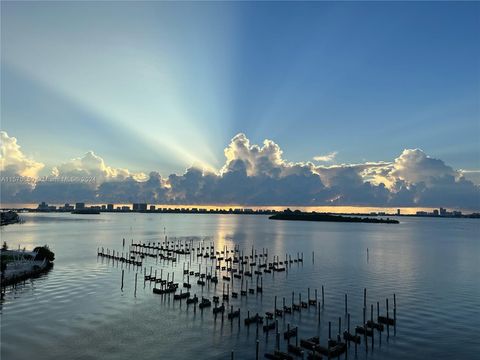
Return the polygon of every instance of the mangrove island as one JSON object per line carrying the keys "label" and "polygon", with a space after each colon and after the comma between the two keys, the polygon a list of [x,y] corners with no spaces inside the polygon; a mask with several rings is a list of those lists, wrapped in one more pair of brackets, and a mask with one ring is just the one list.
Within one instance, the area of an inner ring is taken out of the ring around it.
{"label": "mangrove island", "polygon": [[375,223],[394,224],[398,224],[400,221],[389,219],[374,218],[366,217],[354,217],[350,216],[334,215],[326,213],[306,212],[297,211],[292,211],[288,209],[283,212],[277,213],[269,217],[269,219],[278,220],[305,221],[317,221],[340,222],[367,223]]}

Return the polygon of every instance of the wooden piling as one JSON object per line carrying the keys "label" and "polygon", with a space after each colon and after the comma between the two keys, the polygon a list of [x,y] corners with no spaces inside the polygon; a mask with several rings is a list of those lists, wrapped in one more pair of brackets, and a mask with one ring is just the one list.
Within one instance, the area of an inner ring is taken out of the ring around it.
{"label": "wooden piling", "polygon": [[396,335],[396,295],[395,293],[393,294],[394,306],[393,312],[394,320],[394,335]]}
{"label": "wooden piling", "polygon": [[121,289],[123,292],[124,282],[124,269],[122,269],[121,285]]}
{"label": "wooden piling", "polygon": [[372,353],[374,349],[374,330],[375,330],[373,326],[374,323],[373,318],[374,320],[373,313],[374,313],[373,304],[371,304],[371,316],[372,332],[372,345],[371,343],[372,349]]}
{"label": "wooden piling", "polygon": [[319,303],[318,305],[318,325],[320,328],[321,322],[321,307],[320,309],[321,305]]}
{"label": "wooden piling", "polygon": [[363,323],[364,333],[365,345],[366,353],[368,353],[368,339],[367,335],[366,318],[366,307],[364,307],[363,310]]}
{"label": "wooden piling", "polygon": [[[351,333],[350,332],[350,313],[348,313],[347,316],[347,332],[350,336]],[[350,337],[349,335],[347,343],[348,347],[350,347]],[[347,352],[348,354],[348,351]]]}
{"label": "wooden piling", "polygon": [[388,298],[386,298],[386,309],[387,325],[387,341],[389,337],[389,305]]}
{"label": "wooden piling", "polygon": [[138,273],[135,273],[135,282],[134,295],[136,298],[137,286],[137,277]]}
{"label": "wooden piling", "polygon": [[[380,316],[379,303],[377,300],[377,322],[379,317]],[[378,332],[379,330],[379,345],[381,346],[382,333],[379,328]]]}
{"label": "wooden piling", "polygon": [[[354,344],[355,348],[355,358],[357,355],[357,341],[354,342],[355,346]],[[349,324],[350,322],[350,314],[348,314]],[[356,336],[356,331],[355,334]]]}
{"label": "wooden piling", "polygon": [[324,287],[322,284],[322,306],[323,308],[325,304],[324,297]]}

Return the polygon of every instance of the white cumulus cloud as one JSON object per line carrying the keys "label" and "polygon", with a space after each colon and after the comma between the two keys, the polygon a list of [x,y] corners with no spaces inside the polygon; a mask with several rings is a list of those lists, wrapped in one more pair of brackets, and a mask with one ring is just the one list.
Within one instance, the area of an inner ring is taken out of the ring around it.
{"label": "white cumulus cloud", "polygon": [[338,153],[339,152],[335,151],[324,155],[318,155],[313,157],[313,160],[319,162],[332,162],[335,158]]}
{"label": "white cumulus cloud", "polygon": [[7,175],[17,175],[27,177],[37,177],[39,172],[44,166],[44,164],[29,158],[23,153],[15,137],[11,137],[4,131],[0,131],[0,170],[4,176]]}
{"label": "white cumulus cloud", "polygon": [[127,169],[110,167],[106,165],[103,159],[92,151],[89,151],[82,157],[72,159],[57,166],[52,169],[52,175],[58,177],[93,177],[97,183],[102,183],[106,181],[121,181],[131,177],[135,178],[137,180],[146,180],[146,175],[142,173],[133,174]]}
{"label": "white cumulus cloud", "polygon": [[[2,197],[12,202],[48,201],[52,202],[75,201],[124,203],[135,202],[182,204],[296,205],[437,206],[446,206],[478,210],[480,206],[480,187],[465,178],[466,171],[455,170],[439,159],[432,158],[420,149],[405,149],[394,161],[368,162],[357,164],[315,165],[310,162],[290,162],[283,158],[283,153],[279,145],[267,139],[260,145],[252,144],[245,134],[241,133],[233,137],[225,149],[225,164],[218,173],[192,166],[182,174],[172,174],[164,178],[155,170],[148,175],[131,172],[127,169],[111,167],[101,157],[90,151],[82,157],[69,160],[53,168],[51,173],[56,176],[95,177],[95,184],[73,183],[37,183],[34,188],[13,189],[2,185]],[[2,135],[2,169],[9,168],[13,173],[36,174],[44,165],[24,156],[14,138],[9,138],[6,133]],[[332,152],[327,158],[335,158]],[[4,136],[8,145],[3,145]]]}

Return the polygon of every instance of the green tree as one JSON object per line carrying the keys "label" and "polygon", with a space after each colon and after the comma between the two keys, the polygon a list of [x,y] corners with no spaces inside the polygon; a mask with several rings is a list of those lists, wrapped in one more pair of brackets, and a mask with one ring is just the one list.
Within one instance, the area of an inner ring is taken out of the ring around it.
{"label": "green tree", "polygon": [[45,245],[41,247],[36,247],[33,252],[37,252],[37,254],[35,258],[35,260],[39,260],[41,261],[45,259],[46,259],[51,262],[54,261],[55,257],[55,254],[49,249],[48,245]]}

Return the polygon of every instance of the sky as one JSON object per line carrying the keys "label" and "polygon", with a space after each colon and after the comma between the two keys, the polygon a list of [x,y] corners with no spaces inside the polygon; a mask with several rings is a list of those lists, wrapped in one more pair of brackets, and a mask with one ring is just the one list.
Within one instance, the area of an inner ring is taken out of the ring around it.
{"label": "sky", "polygon": [[[479,209],[480,156],[480,3],[471,2],[268,2],[262,3],[234,2],[1,2],[1,98],[2,170],[5,175],[97,175],[95,193],[78,193],[99,198],[99,186],[113,181],[112,195],[129,181],[144,182],[158,172],[156,195],[140,193],[145,199],[179,202],[188,201],[183,187],[173,195],[171,174],[184,180],[188,169],[204,169],[199,179],[189,179],[198,187],[212,172],[217,199],[198,194],[187,198],[198,202],[281,203],[396,204],[442,204],[445,176],[453,177],[448,204]],[[225,188],[226,174],[239,170],[237,162],[243,162],[246,178],[277,179],[276,184],[292,176],[291,172],[302,171],[316,178],[308,193],[296,196],[280,186],[275,197],[255,181],[243,194]],[[359,199],[346,195],[356,185],[385,186],[389,196],[367,194]],[[13,201],[35,200],[52,193],[22,193],[10,186],[3,186],[3,197]],[[432,173],[426,174],[423,167],[405,165],[405,158],[412,162],[438,160],[435,177],[444,179],[432,185]],[[348,169],[355,175],[341,175],[333,185],[325,173],[327,168]],[[428,195],[428,201],[419,199],[420,185],[438,192]],[[258,170],[256,164],[258,152],[266,156],[260,162],[271,170]],[[413,191],[408,201],[398,199],[403,188]],[[407,176],[398,166],[410,169]],[[252,198],[252,190],[263,194]],[[385,173],[372,175],[374,169]]]}

